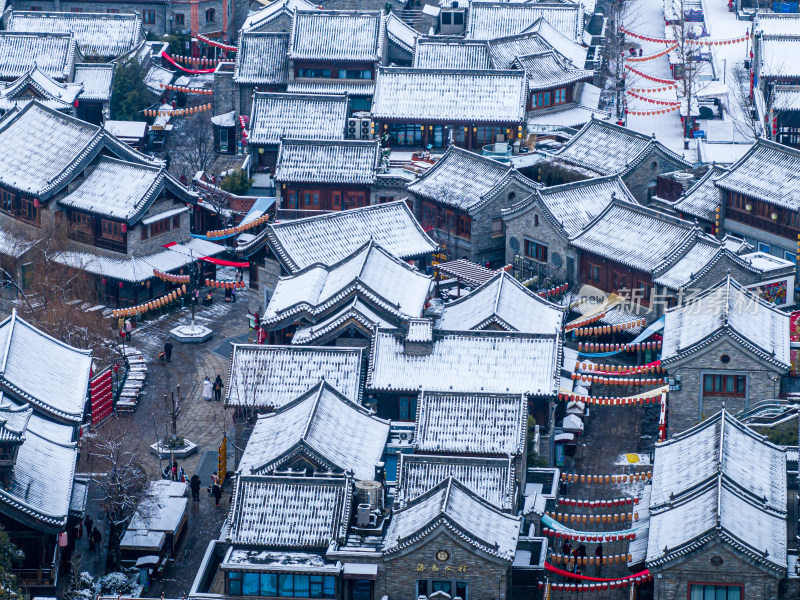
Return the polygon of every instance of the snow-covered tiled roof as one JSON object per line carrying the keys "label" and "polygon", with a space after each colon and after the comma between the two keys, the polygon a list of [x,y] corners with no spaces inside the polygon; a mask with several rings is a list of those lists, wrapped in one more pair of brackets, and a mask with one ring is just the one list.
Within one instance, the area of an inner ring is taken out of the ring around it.
{"label": "snow-covered tiled roof", "polygon": [[287,33],[259,32],[243,32],[240,37],[233,79],[240,84],[249,84],[272,85],[286,84],[288,80],[288,60],[287,56],[289,37]]}
{"label": "snow-covered tiled roof", "polygon": [[327,549],[331,542],[340,538],[349,516],[350,488],[352,484],[348,478],[299,477],[240,475],[237,479],[225,538],[235,545],[282,548],[308,548]]}
{"label": "snow-covered tiled roof", "polygon": [[404,201],[397,201],[268,225],[265,231],[248,245],[255,248],[261,240],[268,240],[272,250],[291,273],[314,264],[332,265],[349,255],[371,239],[393,255],[405,260],[431,253],[436,250],[436,245],[423,230]]}
{"label": "snow-covered tiled roof", "polygon": [[511,218],[526,211],[531,206],[538,204],[544,207],[552,221],[568,236],[574,236],[579,233],[609,205],[613,197],[635,204],[637,203],[626,186],[618,176],[612,175],[538,189],[535,193],[502,212],[505,218]]}
{"label": "snow-covered tiled roof", "polygon": [[401,334],[380,330],[373,338],[367,386],[375,390],[398,391],[439,391],[525,394],[547,396],[554,394],[557,387],[557,369],[560,359],[560,338],[556,335],[528,335],[485,331],[465,333],[451,333],[441,332],[434,334],[431,354],[413,354],[404,352],[404,341]]}
{"label": "snow-covered tiled roof", "polygon": [[388,313],[398,318],[415,318],[420,316],[432,284],[432,278],[425,275],[372,242],[368,242],[354,253],[331,266],[313,265],[286,277],[281,277],[277,284],[262,318],[262,323],[267,327],[274,326],[287,320],[296,320],[302,318],[313,319],[347,303],[355,296],[359,296],[380,312]]}
{"label": "snow-covered tiled roof", "polygon": [[388,320],[386,313],[381,314],[375,309],[357,295],[340,310],[313,322],[313,324],[301,327],[296,330],[291,340],[291,344],[302,344],[323,343],[327,340],[338,337],[338,333],[352,325],[359,326],[370,336],[379,328],[390,328],[396,326],[396,322]]}
{"label": "snow-covered tiled roof", "polygon": [[495,68],[502,69],[509,69],[513,67],[515,61],[518,57],[551,50],[551,46],[537,33],[531,32],[494,39],[487,42],[490,56]]}
{"label": "snow-covered tiled roof", "polygon": [[33,411],[30,405],[26,404],[22,405],[16,405],[6,400],[2,391],[0,391],[0,441],[5,442],[22,442],[25,437],[25,431]]}
{"label": "snow-covered tiled roof", "polygon": [[0,324],[0,389],[24,402],[29,403],[41,411],[63,421],[81,423],[86,402],[91,363],[91,352],[72,347],[51,337],[19,317],[15,311]]}
{"label": "snow-covered tiled roof", "polygon": [[459,38],[440,40],[435,37],[431,38],[419,37],[414,52],[414,67],[428,69],[492,69],[493,66],[486,41],[479,41],[463,40]]}
{"label": "snow-covered tiled roof", "polygon": [[109,250],[93,249],[87,252],[79,247],[73,250],[65,250],[53,258],[58,263],[103,277],[108,277],[134,283],[142,283],[154,278],[153,271],[155,269],[166,272],[186,267],[201,257],[218,255],[226,251],[225,246],[203,239],[193,238],[186,242],[177,244],[148,254],[128,255]]}
{"label": "snow-covered tiled roof", "polygon": [[289,46],[289,58],[295,60],[302,59],[324,61],[347,61],[376,62],[380,60],[383,54],[384,21],[379,11],[313,11],[297,10],[294,15]]}
{"label": "snow-covered tiled roof", "polygon": [[392,11],[386,19],[386,31],[389,41],[394,43],[407,52],[413,53],[416,43],[416,41],[420,34],[393,13]]}
{"label": "snow-covered tiled roof", "polygon": [[136,221],[143,214],[164,188],[167,173],[163,168],[139,164],[102,156],[96,166],[80,185],[72,192],[58,200],[58,204],[69,208],[122,220],[130,223]]}
{"label": "snow-covered tiled roof", "polygon": [[621,200],[615,199],[592,221],[578,234],[572,238],[571,242],[575,247],[646,272],[652,271],[693,242],[700,233],[692,224],[652,209]]}
{"label": "snow-covered tiled roof", "polygon": [[491,456],[520,455],[524,452],[524,444],[527,419],[527,401],[523,393],[506,394],[423,392],[419,395],[413,445],[416,451],[428,453],[466,455],[487,455]]}
{"label": "snow-covered tiled roof", "polygon": [[277,409],[291,402],[323,380],[351,400],[357,401],[360,397],[362,350],[358,348],[279,346],[233,344],[229,381],[226,390],[226,406],[250,406]]}
{"label": "snow-covered tiled roof", "polygon": [[[555,27],[545,18],[540,18],[532,25],[522,32],[526,35],[532,33],[536,33],[551,47],[573,64],[575,68],[582,68],[585,66],[588,49],[583,43],[583,36],[576,39],[563,33]],[[521,56],[528,53],[520,53],[519,56]]]}
{"label": "snow-covered tiled roof", "polygon": [[583,40],[583,12],[579,3],[565,2],[502,2],[475,0],[470,5],[466,29],[466,38],[488,40],[521,33],[541,18],[545,19],[557,30],[569,39],[575,41]]}
{"label": "snow-covered tiled roof", "polygon": [[152,64],[144,77],[144,81],[149,91],[158,96],[163,96],[163,86],[171,83],[176,71],[169,70],[159,65]]}
{"label": "snow-covered tiled roof", "polygon": [[389,432],[389,423],[377,418],[367,409],[346,398],[326,382],[320,382],[316,387],[274,412],[260,417],[254,427],[238,467],[240,474],[267,474],[283,469],[296,453],[305,451],[322,458],[329,470],[352,471],[355,480],[372,480],[375,476],[375,467],[380,462]]}
{"label": "snow-covered tiled roof", "polygon": [[715,184],[715,180],[727,170],[715,165],[708,169],[705,175],[675,201],[674,208],[680,213],[710,221],[714,221],[716,214],[716,208],[720,206],[721,198],[719,190]]}
{"label": "snow-covered tiled roof", "polygon": [[74,82],[83,84],[83,91],[80,97],[83,100],[90,100],[109,101],[111,97],[111,93],[114,73],[114,64],[90,63],[85,64],[76,64],[75,69]]}
{"label": "snow-covered tiled roof", "polygon": [[513,511],[515,500],[515,484],[512,458],[486,458],[401,454],[398,469],[396,504],[400,509],[449,477],[453,477],[474,493],[494,506],[504,511]]}
{"label": "snow-covered tiled roof", "polygon": [[786,570],[787,482],[785,449],[773,445],[728,414],[724,410],[720,413],[656,446],[653,470],[647,559],[648,565],[660,565],[680,556],[681,551],[694,549],[717,537],[758,562],[778,571]]}
{"label": "snow-covered tiled roof", "polygon": [[64,81],[71,78],[76,57],[80,56],[75,39],[71,34],[43,34],[2,31],[0,35],[0,79],[13,80],[36,68],[42,71],[55,80]]}
{"label": "snow-covered tiled roof", "polygon": [[670,157],[683,162],[688,168],[690,165],[653,138],[618,125],[603,121],[593,119],[561,149],[555,154],[556,158],[579,167],[590,169],[600,175],[625,174],[638,165],[644,156],[653,146],[657,147]]}
{"label": "snow-covered tiled roof", "polygon": [[428,342],[432,341],[433,331],[433,324],[431,319],[426,317],[410,319],[408,323],[408,329],[406,339],[411,342]]}
{"label": "snow-covered tiled roof", "polygon": [[775,86],[773,94],[773,107],[775,111],[800,111],[800,88],[795,85],[788,85],[784,86]]}
{"label": "snow-covered tiled roof", "polygon": [[144,38],[141,19],[138,13],[46,12],[36,11],[13,11],[6,25],[8,31],[46,34],[55,33],[72,33],[83,56],[87,58],[115,58],[128,52],[141,43]]}
{"label": "snow-covered tiled roof", "polygon": [[664,286],[669,289],[678,290],[686,287],[695,280],[697,275],[705,270],[712,261],[716,262],[726,251],[719,243],[713,243],[709,240],[697,241],[688,252],[664,271],[658,273],[654,280],[656,284]]}
{"label": "snow-covered tiled roof", "polygon": [[278,145],[283,137],[292,138],[305,137],[319,139],[344,139],[348,109],[348,103],[346,95],[309,95],[274,93],[254,93],[248,136],[248,143],[254,144]]}
{"label": "snow-covered tiled roof", "polygon": [[777,309],[774,305],[759,298],[729,276],[715,286],[689,299],[686,304],[669,310],[666,314],[662,355],[662,361],[668,362],[699,350],[719,336],[726,333],[764,359],[787,370],[790,362],[789,347],[789,315]]}
{"label": "snow-covered tiled roof", "polygon": [[304,139],[285,139],[281,141],[275,169],[275,181],[280,182],[363,185],[370,185],[374,183],[377,170],[380,163],[380,140],[329,140],[314,138]]}
{"label": "snow-covered tiled roof", "polygon": [[423,539],[437,527],[441,526],[473,546],[510,564],[513,560],[520,533],[521,520],[500,511],[452,477],[448,477],[436,486],[407,504],[405,508],[395,512],[384,539],[383,554],[391,555]]}
{"label": "snow-covered tiled roof", "polygon": [[787,60],[787,57],[796,56],[800,53],[800,36],[796,35],[792,37],[769,35],[765,34],[756,38],[756,58],[758,62],[758,75],[762,78],[792,78],[800,76],[800,67],[792,60]]}
{"label": "snow-covered tiled roof", "polygon": [[527,289],[506,271],[501,271],[487,282],[464,297],[446,304],[437,325],[439,329],[453,331],[479,330],[498,326],[506,330],[527,333],[544,333],[549,334],[561,328],[564,313],[564,309],[548,302]]}
{"label": "snow-covered tiled roof", "polygon": [[52,107],[57,109],[72,108],[74,101],[83,90],[83,86],[79,83],[62,83],[54,80],[38,68],[34,68],[4,88],[0,88],[0,100],[3,104],[3,109],[8,110],[15,106],[17,102],[30,102],[33,98],[38,96],[40,102],[46,102]]}
{"label": "snow-covered tiled roof", "polygon": [[[72,497],[75,469],[77,461],[77,445],[71,441],[75,425],[58,424],[37,415],[38,406],[30,416],[25,429],[23,442],[18,451],[9,489],[0,488],[0,511],[19,522],[27,523],[36,529],[56,533],[64,530],[69,514]],[[86,382],[88,386],[88,370]]]}
{"label": "snow-covered tiled roof", "polygon": [[532,191],[539,185],[520,174],[512,167],[488,157],[451,145],[443,156],[419,178],[407,186],[408,190],[418,196],[430,199],[465,210],[470,210],[479,207],[491,197],[490,193],[510,177],[515,177]]}
{"label": "snow-covered tiled roof", "polygon": [[295,79],[288,83],[287,88],[287,93],[300,94],[321,94],[336,95],[347,94],[350,96],[373,96],[375,89],[375,83],[371,80],[341,79],[313,79],[309,80]]}
{"label": "snow-covered tiled roof", "polygon": [[383,118],[409,120],[416,122],[431,121],[520,123],[524,117],[526,86],[524,73],[520,71],[462,70],[449,70],[388,67],[379,69],[372,113],[375,119]]}
{"label": "snow-covered tiled roof", "polygon": [[570,84],[582,80],[591,80],[594,71],[574,68],[567,65],[554,50],[542,52],[518,57],[515,63],[524,70],[528,79],[528,87],[530,91],[542,90]]}
{"label": "snow-covered tiled roof", "polygon": [[800,210],[800,151],[760,137],[749,151],[726,172],[715,179],[716,186],[727,191],[734,192],[792,210]]}
{"label": "snow-covered tiled roof", "polygon": [[282,16],[286,16],[291,17],[295,10],[312,10],[316,7],[305,0],[277,0],[258,10],[249,14],[242,26],[242,32],[257,31],[266,26],[271,22]]}
{"label": "snow-covered tiled roof", "polygon": [[777,35],[796,36],[800,30],[800,19],[797,13],[784,13],[764,12],[758,11],[754,16],[754,24],[756,33],[761,32],[767,35]]}

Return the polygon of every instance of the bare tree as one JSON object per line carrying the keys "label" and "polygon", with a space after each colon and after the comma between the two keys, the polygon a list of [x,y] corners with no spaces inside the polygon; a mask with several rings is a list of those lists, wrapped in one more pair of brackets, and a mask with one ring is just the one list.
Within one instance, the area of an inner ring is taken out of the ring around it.
{"label": "bare tree", "polygon": [[179,177],[183,176],[189,181],[199,171],[206,171],[212,165],[216,158],[213,140],[213,131],[211,123],[211,118],[208,112],[201,112],[182,121],[174,137],[175,142],[173,151],[175,159],[172,164],[172,169]]}
{"label": "bare tree", "polygon": [[614,96],[616,118],[618,122],[623,120],[625,100],[626,75],[624,65],[624,53],[630,45],[619,28],[634,29],[640,24],[640,17],[633,7],[634,3],[627,0],[612,0],[608,14],[609,24],[609,33],[603,48],[603,73],[606,79],[606,89],[612,91]]}
{"label": "bare tree", "polygon": [[120,545],[126,527],[137,511],[146,519],[149,505],[150,482],[147,473],[140,463],[143,457],[141,450],[143,439],[134,437],[132,428],[126,427],[118,417],[114,416],[104,424],[100,430],[91,437],[91,454],[96,465],[95,470],[98,474],[93,479],[100,494],[100,505],[104,508],[109,527],[108,554],[107,562],[109,567],[118,570],[120,566]]}
{"label": "bare tree", "polygon": [[763,123],[758,117],[758,113],[754,97],[750,92],[750,73],[739,64],[731,71],[734,80],[729,88],[730,92],[728,96],[730,103],[728,113],[733,122],[735,129],[749,141],[754,141],[764,133]]}

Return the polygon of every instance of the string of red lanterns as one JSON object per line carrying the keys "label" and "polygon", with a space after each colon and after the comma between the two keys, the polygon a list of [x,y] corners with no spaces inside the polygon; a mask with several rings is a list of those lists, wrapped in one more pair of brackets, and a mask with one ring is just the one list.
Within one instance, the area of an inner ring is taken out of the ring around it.
{"label": "string of red lanterns", "polygon": [[560,294],[565,292],[569,287],[567,283],[551,288],[547,290],[541,291],[536,294],[543,298],[556,296]]}
{"label": "string of red lanterns", "polygon": [[220,58],[213,58],[195,57],[180,55],[172,55],[173,60],[189,65],[197,67],[213,67],[217,65],[221,62],[226,62]]}
{"label": "string of red lanterns", "polygon": [[652,574],[647,570],[637,574],[617,579],[605,579],[583,576],[560,569],[545,561],[545,568],[549,571],[562,576],[573,579],[593,582],[577,584],[573,583],[549,582],[545,583],[540,581],[537,585],[540,589],[547,586],[546,594],[549,594],[551,588],[559,591],[582,592],[591,592],[612,589],[621,589],[651,581],[653,578]]}
{"label": "string of red lanterns", "polygon": [[663,106],[678,106],[681,104],[679,101],[675,101],[661,100],[652,98],[638,94],[632,90],[627,90],[626,93],[631,96],[635,98],[646,102],[655,104]]}
{"label": "string of red lanterns", "polygon": [[649,378],[609,377],[604,375],[571,373],[571,379],[575,381],[579,380],[585,383],[598,383],[608,385],[626,386],[641,385],[646,386],[653,385],[664,386],[664,378]]}
{"label": "string of red lanterns", "polygon": [[626,367],[615,365],[602,365],[585,362],[576,362],[575,368],[587,372],[587,374],[598,375],[615,376],[641,374],[648,374],[663,373],[664,369],[661,365],[660,360],[646,365],[630,367]]}
{"label": "string of red lanterns", "polygon": [[620,324],[600,326],[587,328],[585,327],[581,327],[573,330],[575,335],[579,337],[586,336],[591,336],[602,335],[634,329],[642,327],[646,324],[646,319],[638,319],[636,320]]}
{"label": "string of red lanterns", "polygon": [[209,95],[213,95],[213,90],[209,89],[195,88],[190,88],[185,86],[181,86],[170,84],[159,84],[162,89],[191,94]]}
{"label": "string of red lanterns", "polygon": [[210,239],[220,237],[225,237],[243,232],[253,228],[266,222],[269,220],[269,215],[264,215],[242,225],[222,230],[216,230],[207,232],[206,237]]}
{"label": "string of red lanterns", "polygon": [[210,39],[198,33],[195,37],[199,40],[209,45],[229,51],[236,52],[238,51],[238,47],[224,44]]}
{"label": "string of red lanterns", "polygon": [[579,499],[559,497],[556,502],[560,505],[574,507],[595,509],[600,508],[637,505],[640,501],[640,497],[635,497],[619,498],[607,500],[597,500]]}
{"label": "string of red lanterns", "polygon": [[190,281],[190,275],[177,275],[168,273],[153,269],[153,275],[158,278],[164,281],[175,283],[188,284]]}
{"label": "string of red lanterns", "polygon": [[564,331],[567,332],[579,327],[583,327],[592,323],[596,322],[604,317],[606,313],[604,312],[593,316],[573,322],[569,324],[564,327]]}
{"label": "string of red lanterns", "polygon": [[557,564],[563,564],[574,565],[577,561],[584,566],[607,565],[627,563],[633,559],[631,553],[623,554],[619,554],[605,555],[601,557],[588,556],[584,557],[553,553],[549,558]]}
{"label": "string of red lanterns", "polygon": [[[744,36],[720,40],[702,39],[703,38],[694,39],[684,38],[684,43],[700,45],[726,45],[734,43],[740,43],[749,39],[749,30],[747,30]],[[619,31],[634,38],[654,43],[675,44],[677,47],[676,40],[672,39],[651,37],[628,30],[623,27],[618,27]]]}
{"label": "string of red lanterns", "polygon": [[191,107],[183,109],[160,110],[152,109],[145,109],[143,112],[146,117],[172,116],[185,116],[192,115],[207,111],[212,110],[212,103]]}
{"label": "string of red lanterns", "polygon": [[182,287],[172,291],[165,295],[157,299],[130,308],[118,309],[111,312],[114,318],[135,316],[141,314],[166,306],[170,303],[176,301],[180,296],[186,292],[186,287],[184,284]]}
{"label": "string of red lanterns", "polygon": [[221,281],[206,279],[205,282],[206,287],[210,287],[220,289],[235,289],[233,288],[241,289],[245,287],[244,281],[233,282],[229,281]]}
{"label": "string of red lanterns", "polygon": [[632,91],[642,93],[656,93],[673,90],[677,88],[677,84],[673,83],[674,84],[666,84],[662,87],[652,88],[648,88],[636,87],[629,89]]}
{"label": "string of red lanterns", "polygon": [[665,85],[672,85],[676,87],[678,86],[674,80],[669,80],[656,77],[645,73],[625,63],[624,67],[632,72],[637,75],[647,80],[651,81]]}
{"label": "string of red lanterns", "polygon": [[662,390],[654,394],[641,395],[629,397],[610,397],[606,396],[598,397],[572,393],[567,393],[559,392],[558,399],[565,402],[571,402],[575,401],[596,406],[638,406],[659,403],[661,398]]}
{"label": "string of red lanterns", "polygon": [[559,522],[575,524],[606,524],[638,521],[639,517],[638,512],[632,512],[608,514],[581,514],[554,512],[546,512],[545,514],[551,518]]}
{"label": "string of red lanterns", "polygon": [[592,475],[573,473],[566,473],[562,472],[560,478],[562,482],[598,484],[614,484],[650,480],[652,477],[652,471],[644,471],[636,473],[616,475]]}
{"label": "string of red lanterns", "polygon": [[676,105],[674,106],[657,110],[648,110],[644,111],[636,110],[630,110],[626,109],[624,113],[637,116],[651,116],[655,115],[666,114],[680,109],[680,105]]}
{"label": "string of red lanterns", "polygon": [[583,532],[563,531],[542,527],[542,534],[559,539],[593,543],[605,543],[619,541],[631,541],[636,539],[636,532],[617,533],[593,532]]}
{"label": "string of red lanterns", "polygon": [[591,353],[598,352],[611,352],[626,351],[655,350],[660,349],[662,345],[662,341],[654,341],[650,342],[641,342],[624,344],[618,343],[612,343],[578,342],[578,352],[587,352]]}
{"label": "string of red lanterns", "polygon": [[190,69],[185,67],[181,65],[174,59],[164,51],[162,51],[161,56],[174,66],[184,72],[192,74],[202,74],[213,73],[216,67],[207,69]]}
{"label": "string of red lanterns", "polygon": [[674,50],[679,46],[677,44],[673,44],[673,45],[665,49],[654,54],[645,56],[635,57],[626,58],[626,61],[635,62],[645,62],[653,60],[665,55]]}

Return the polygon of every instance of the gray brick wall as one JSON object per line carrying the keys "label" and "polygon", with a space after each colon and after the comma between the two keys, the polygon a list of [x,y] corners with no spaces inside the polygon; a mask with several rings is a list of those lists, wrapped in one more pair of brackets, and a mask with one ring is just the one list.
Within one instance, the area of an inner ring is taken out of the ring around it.
{"label": "gray brick wall", "polygon": [[493,220],[501,218],[501,211],[528,196],[531,192],[528,188],[516,181],[512,180],[484,204],[471,213],[472,220],[471,231],[471,244],[470,259],[480,264],[487,262],[494,262],[501,263],[505,262],[506,235],[492,236]]}
{"label": "gray brick wall", "polygon": [[230,71],[218,69],[214,74],[214,105],[215,115],[223,114],[235,109],[237,116],[239,113],[237,101],[237,87],[233,81],[233,71]]}
{"label": "gray brick wall", "polygon": [[749,600],[772,600],[791,597],[779,594],[779,579],[765,570],[744,559],[726,544],[714,541],[710,543],[699,552],[681,561],[675,561],[657,569],[651,569],[654,573],[654,598],[673,599],[684,599],[689,597],[689,582],[715,584],[742,584],[744,588],[741,598]]}
{"label": "gray brick wall", "polygon": [[[512,263],[515,254],[524,254],[524,240],[528,239],[547,246],[548,250],[548,267],[552,275],[558,279],[574,283],[577,272],[577,266],[571,274],[567,272],[567,257],[573,258],[576,266],[578,262],[577,252],[569,245],[568,241],[563,235],[547,218],[539,205],[538,201],[534,201],[525,211],[511,216],[504,219],[506,228],[506,263]],[[511,244],[512,237],[516,240],[518,250],[514,250]],[[557,267],[554,261],[559,262],[559,258],[561,264]]]}
{"label": "gray brick wall", "polygon": [[[779,382],[772,378],[785,374],[777,368],[754,356],[729,338],[723,337],[710,346],[678,362],[667,365],[670,378],[680,375],[680,391],[669,391],[669,429],[672,434],[685,430],[719,411],[724,403],[726,410],[732,413],[742,410],[759,401],[776,397],[779,390]],[[703,374],[736,374],[745,375],[747,379],[745,397],[709,397],[702,394]],[[720,359],[722,355],[728,355],[731,362],[723,363]]]}
{"label": "gray brick wall", "polygon": [[[375,599],[387,594],[391,600],[414,600],[417,596],[416,583],[418,579],[450,579],[468,582],[468,593],[470,598],[477,600],[505,600],[508,596],[507,591],[509,566],[483,556],[475,548],[465,549],[463,541],[458,540],[445,530],[441,530],[429,537],[417,548],[407,554],[396,557],[386,557],[376,584]],[[448,552],[450,558],[445,562],[436,560],[436,553],[441,550]],[[466,571],[459,573],[457,569],[461,565],[466,566]],[[445,570],[448,566],[453,570],[449,573]],[[417,571],[420,566],[424,567],[424,571]],[[434,564],[438,570],[432,571]]]}
{"label": "gray brick wall", "polygon": [[630,173],[622,178],[623,180],[635,198],[643,203],[647,203],[647,195],[648,187],[651,183],[655,184],[657,175],[678,170],[684,170],[686,167],[679,162],[668,156],[659,150],[654,148],[643,158],[638,166]]}

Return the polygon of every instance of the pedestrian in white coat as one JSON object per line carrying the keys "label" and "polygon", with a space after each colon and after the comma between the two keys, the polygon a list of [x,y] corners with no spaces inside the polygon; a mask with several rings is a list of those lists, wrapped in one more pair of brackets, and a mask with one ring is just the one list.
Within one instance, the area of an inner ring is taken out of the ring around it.
{"label": "pedestrian in white coat", "polygon": [[213,394],[213,385],[209,378],[210,377],[205,377],[203,384],[203,389],[202,391],[204,400],[211,401]]}

